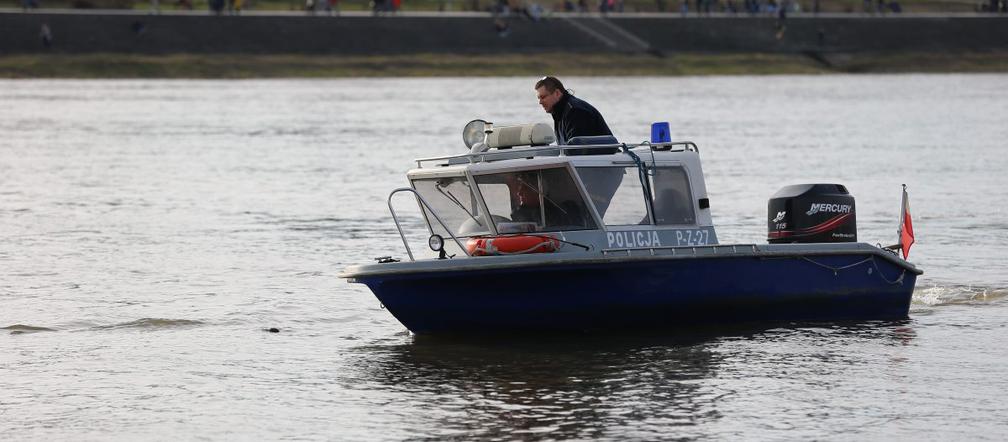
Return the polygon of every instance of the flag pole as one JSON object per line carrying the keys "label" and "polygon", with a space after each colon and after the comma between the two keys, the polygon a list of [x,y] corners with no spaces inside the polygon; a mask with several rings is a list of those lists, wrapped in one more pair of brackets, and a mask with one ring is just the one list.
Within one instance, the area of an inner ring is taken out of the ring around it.
{"label": "flag pole", "polygon": [[903,184],[901,211],[901,217],[899,235],[900,250],[902,251],[903,259],[907,260],[910,248],[915,242],[914,234],[912,224],[911,215],[909,209],[908,195],[905,184]]}
{"label": "flag pole", "polygon": [[903,246],[902,242],[904,221],[905,217],[907,192],[906,191],[906,183],[902,184],[901,205],[901,211],[899,219],[899,226],[897,233],[898,242],[895,244],[883,247],[883,249],[893,251],[902,250]]}
{"label": "flag pole", "polygon": [[907,200],[906,183],[902,184],[901,206],[900,223],[899,222],[898,237],[899,239],[898,244],[902,250],[903,244],[903,236],[904,222],[906,214]]}

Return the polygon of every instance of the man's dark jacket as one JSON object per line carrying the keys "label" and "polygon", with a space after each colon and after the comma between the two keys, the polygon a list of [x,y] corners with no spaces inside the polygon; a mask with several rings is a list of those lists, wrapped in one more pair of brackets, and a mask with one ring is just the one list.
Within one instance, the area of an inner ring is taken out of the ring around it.
{"label": "man's dark jacket", "polygon": [[601,114],[590,104],[568,93],[564,93],[563,97],[556,103],[551,112],[554,122],[554,126],[558,145],[566,145],[570,139],[579,136],[590,136],[613,135]]}

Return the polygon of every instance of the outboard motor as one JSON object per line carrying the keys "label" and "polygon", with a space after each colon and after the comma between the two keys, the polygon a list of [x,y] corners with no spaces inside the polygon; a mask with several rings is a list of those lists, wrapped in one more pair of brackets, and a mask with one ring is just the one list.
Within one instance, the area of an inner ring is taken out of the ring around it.
{"label": "outboard motor", "polygon": [[857,242],[855,210],[855,201],[844,186],[839,184],[802,184],[787,186],[781,189],[772,196],[768,204],[768,242],[773,243],[812,243]]}

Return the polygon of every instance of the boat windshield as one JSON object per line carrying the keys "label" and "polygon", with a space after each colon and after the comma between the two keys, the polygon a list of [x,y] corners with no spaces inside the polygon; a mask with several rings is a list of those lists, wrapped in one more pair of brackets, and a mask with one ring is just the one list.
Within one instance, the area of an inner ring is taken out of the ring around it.
{"label": "boat windshield", "polygon": [[636,167],[581,167],[577,170],[596,209],[606,225],[635,225],[649,222],[647,205],[644,198],[643,187]]}
{"label": "boat windshield", "polygon": [[[424,199],[445,223],[455,236],[471,236],[491,233],[479,211],[479,207],[476,203],[476,197],[465,176],[423,179],[416,179],[412,181],[414,188]],[[423,212],[432,231],[443,236],[447,236],[447,232],[430,213],[427,208],[423,206]]]}
{"label": "boat windshield", "polygon": [[482,175],[474,177],[499,233],[509,233],[551,231],[562,231],[595,229],[596,225],[574,181],[565,167],[511,172]]}
{"label": "boat windshield", "polygon": [[[577,171],[593,203],[606,225],[629,225],[650,224],[647,202],[637,167],[579,167]],[[651,186],[656,225],[695,224],[695,219],[688,180],[685,171],[682,167],[659,167],[650,169],[651,175]]]}
{"label": "boat windshield", "polygon": [[675,225],[680,224],[691,225],[696,223],[691,190],[686,172],[682,167],[660,167],[654,170],[651,186],[654,193],[654,203],[655,223],[661,225]]}

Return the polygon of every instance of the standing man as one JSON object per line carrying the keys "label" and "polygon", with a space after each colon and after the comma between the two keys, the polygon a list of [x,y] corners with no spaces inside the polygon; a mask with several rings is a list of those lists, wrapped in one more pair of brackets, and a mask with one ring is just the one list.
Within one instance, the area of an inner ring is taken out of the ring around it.
{"label": "standing man", "polygon": [[547,113],[552,115],[558,145],[566,145],[571,138],[582,136],[594,136],[613,135],[601,114],[590,104],[571,95],[557,78],[552,76],[547,76],[538,81],[535,86],[539,103]]}

